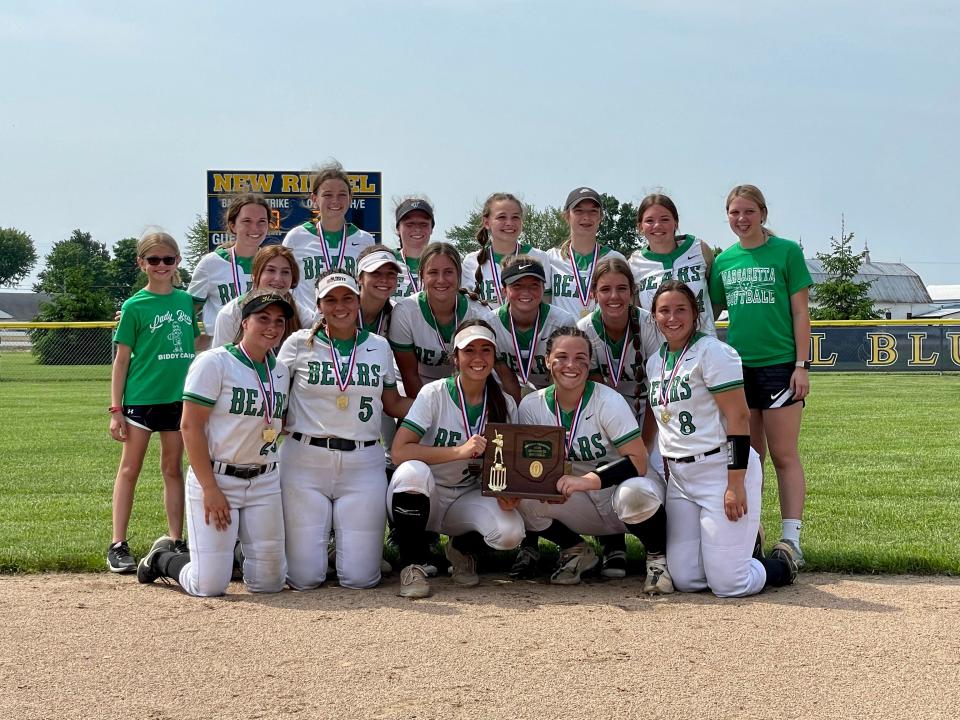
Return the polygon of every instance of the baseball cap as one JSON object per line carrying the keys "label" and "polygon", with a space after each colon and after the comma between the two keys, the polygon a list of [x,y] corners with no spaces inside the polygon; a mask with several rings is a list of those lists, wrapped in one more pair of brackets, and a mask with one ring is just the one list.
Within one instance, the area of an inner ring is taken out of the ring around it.
{"label": "baseball cap", "polygon": [[564,207],[564,212],[571,209],[584,200],[592,200],[602,207],[602,203],[600,194],[592,188],[586,187],[580,187],[573,190],[568,194]]}
{"label": "baseball cap", "polygon": [[294,316],[294,308],[287,298],[275,292],[266,290],[261,290],[250,293],[246,298],[243,303],[241,312],[242,318],[246,318],[250,315],[261,311],[267,307],[274,304],[279,305],[288,320]]}
{"label": "baseball cap", "polygon": [[317,299],[320,300],[333,289],[337,287],[346,287],[359,296],[359,290],[356,281],[351,275],[341,272],[337,272],[321,277],[317,283],[316,292]]}
{"label": "baseball cap", "polygon": [[545,271],[541,263],[533,259],[529,259],[509,266],[501,272],[501,281],[503,285],[509,285],[524,277],[535,277],[545,284],[546,280]]}
{"label": "baseball cap", "polygon": [[357,267],[357,273],[374,271],[387,264],[393,264],[398,273],[403,271],[403,267],[390,250],[383,249],[367,254],[359,260]]}
{"label": "baseball cap", "polygon": [[493,331],[488,328],[481,325],[471,325],[458,332],[454,338],[454,347],[457,349],[463,349],[472,342],[479,339],[484,340],[496,345],[496,339]]}
{"label": "baseball cap", "polygon": [[405,216],[414,211],[421,211],[427,214],[430,218],[432,227],[435,227],[435,221],[433,209],[429,203],[422,199],[406,199],[396,208],[396,222],[397,226]]}

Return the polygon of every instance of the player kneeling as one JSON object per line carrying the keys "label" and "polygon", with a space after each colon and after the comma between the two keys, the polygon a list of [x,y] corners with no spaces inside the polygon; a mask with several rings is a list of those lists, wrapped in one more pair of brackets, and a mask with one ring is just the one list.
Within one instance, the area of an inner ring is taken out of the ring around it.
{"label": "player kneeling", "polygon": [[241,340],[203,353],[192,363],[186,379],[181,429],[190,463],[186,481],[189,553],[175,553],[172,538],[160,537],[138,566],[137,575],[140,583],[151,583],[158,578],[172,578],[190,595],[213,596],[224,594],[231,579],[235,544],[238,537],[244,554],[244,582],[252,592],[280,592],[285,579],[284,531],[276,443],[282,424],[290,382],[288,370],[274,358],[270,350],[284,334],[287,322],[295,311],[283,297],[267,290],[251,294],[242,308]]}
{"label": "player kneeling", "polygon": [[480,484],[481,459],[487,442],[483,434],[487,421],[517,423],[516,403],[502,392],[492,373],[495,362],[495,333],[484,320],[468,320],[460,324],[454,337],[454,363],[459,371],[456,376],[425,384],[398,429],[392,447],[392,458],[398,465],[388,486],[387,502],[393,521],[402,565],[400,596],[415,598],[428,596],[431,592],[424,566],[428,554],[426,530],[450,535],[445,554],[452,565],[452,580],[462,586],[478,585],[475,554],[488,546],[501,551],[517,548],[524,536],[523,522],[515,507],[517,502],[482,496]]}

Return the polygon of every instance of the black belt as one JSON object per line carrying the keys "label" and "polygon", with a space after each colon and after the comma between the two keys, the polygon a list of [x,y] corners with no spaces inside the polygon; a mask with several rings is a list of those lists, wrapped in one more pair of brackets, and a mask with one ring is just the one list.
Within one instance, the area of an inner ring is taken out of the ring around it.
{"label": "black belt", "polygon": [[692,463],[700,460],[706,457],[719,453],[726,448],[722,446],[705,452],[701,454],[677,458],[666,458],[670,461],[680,463]]}
{"label": "black belt", "polygon": [[379,440],[361,441],[355,441],[332,437],[314,437],[306,436],[299,432],[295,432],[291,434],[291,438],[296,441],[306,440],[309,445],[319,447],[343,451],[353,451],[359,448],[366,448],[378,444]]}
{"label": "black belt", "polygon": [[278,466],[276,462],[264,465],[233,465],[216,461],[212,461],[213,473],[233,476],[242,479],[250,479],[272,471]]}

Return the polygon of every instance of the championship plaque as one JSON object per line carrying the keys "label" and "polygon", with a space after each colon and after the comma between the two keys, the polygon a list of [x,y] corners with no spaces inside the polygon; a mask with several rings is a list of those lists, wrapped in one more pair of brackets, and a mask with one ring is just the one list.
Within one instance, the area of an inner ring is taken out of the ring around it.
{"label": "championship plaque", "polygon": [[481,476],[482,494],[486,496],[552,500],[562,499],[563,495],[557,491],[556,483],[565,472],[564,449],[565,430],[561,427],[496,423],[487,423],[484,434],[488,441],[483,458],[483,468]]}

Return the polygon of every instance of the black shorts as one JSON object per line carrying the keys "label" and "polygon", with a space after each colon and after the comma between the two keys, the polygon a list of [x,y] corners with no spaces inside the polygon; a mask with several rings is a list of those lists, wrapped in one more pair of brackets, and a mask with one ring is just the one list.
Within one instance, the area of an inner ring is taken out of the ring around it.
{"label": "black shorts", "polygon": [[156,432],[179,431],[183,403],[178,401],[173,403],[148,405],[123,405],[123,414],[127,422],[150,432]]}
{"label": "black shorts", "polygon": [[791,376],[796,368],[793,362],[765,366],[763,367],[743,367],[744,383],[744,389],[748,406],[751,410],[764,410],[789,406],[799,401],[793,397],[789,388]]}

